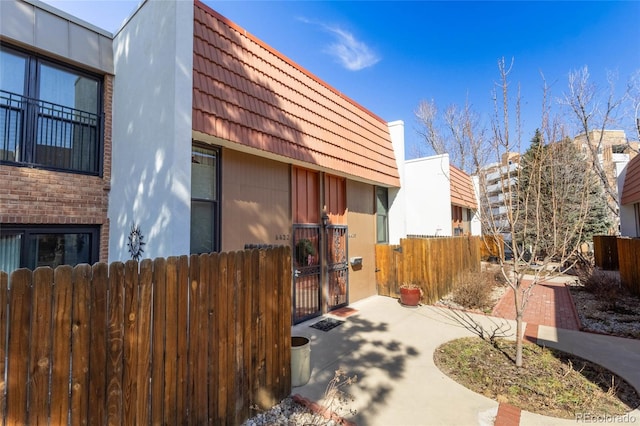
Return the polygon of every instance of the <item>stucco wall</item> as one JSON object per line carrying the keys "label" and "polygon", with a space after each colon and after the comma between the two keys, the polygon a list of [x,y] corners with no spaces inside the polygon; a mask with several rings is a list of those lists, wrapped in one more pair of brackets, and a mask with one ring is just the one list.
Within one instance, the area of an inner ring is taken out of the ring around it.
{"label": "stucco wall", "polygon": [[389,233],[389,244],[399,244],[400,239],[406,237],[407,233],[406,228],[406,202],[405,193],[402,188],[404,187],[406,180],[404,174],[405,152],[404,121],[396,121],[388,123],[390,135],[392,142],[400,179],[400,188],[389,188],[388,192],[389,212],[388,210]]}
{"label": "stucco wall", "polygon": [[360,269],[349,266],[349,302],[353,302],[376,294],[375,259],[375,244],[376,238],[374,206],[374,186],[349,180],[347,180],[347,199],[348,211],[347,215],[348,229],[348,257],[362,257],[362,268]]}
{"label": "stucco wall", "polygon": [[412,235],[427,235],[452,236],[451,223],[451,202],[449,172],[449,159],[447,154],[441,155],[406,161],[404,168],[403,192],[406,199],[406,233]]}
{"label": "stucco wall", "polygon": [[191,135],[193,32],[193,2],[174,2],[149,1],[143,4],[116,36],[114,40],[114,67],[116,76],[114,85],[113,146],[112,188],[109,204],[109,215],[111,226],[109,261],[130,259],[126,239],[133,224],[139,226],[145,241],[143,258],[188,254],[190,249]]}
{"label": "stucco wall", "polygon": [[286,164],[231,150],[222,150],[222,179],[221,188],[222,210],[221,214],[222,232],[222,251],[242,250],[245,244],[263,244],[290,245],[292,224],[290,194],[290,167]]}

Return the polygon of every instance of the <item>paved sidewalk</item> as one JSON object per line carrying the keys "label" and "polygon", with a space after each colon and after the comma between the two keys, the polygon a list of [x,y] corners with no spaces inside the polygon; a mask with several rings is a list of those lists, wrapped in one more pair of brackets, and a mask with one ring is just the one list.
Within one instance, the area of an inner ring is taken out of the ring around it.
{"label": "paved sidewalk", "polygon": [[[396,299],[380,296],[373,296],[350,305],[350,314],[343,324],[327,332],[319,331],[309,326],[322,318],[317,318],[292,327],[292,334],[307,337],[311,340],[311,378],[306,385],[293,388],[292,392],[324,405],[323,396],[327,385],[340,366],[348,376],[358,375],[358,381],[347,389],[355,398],[346,407],[357,410],[357,414],[346,414],[346,418],[364,426],[442,425],[523,426],[581,424],[576,419],[564,420],[526,412],[482,396],[460,385],[441,372],[433,363],[433,355],[439,345],[459,337],[473,335],[473,330],[462,325],[459,318],[448,309],[429,306],[410,308],[401,306]],[[640,391],[640,341],[530,323],[526,329],[538,343],[572,353],[600,364],[621,376]],[[515,331],[513,320],[458,312],[487,327],[502,323],[509,323]],[[636,408],[628,414],[634,423],[640,423],[640,409]],[[540,287],[544,290],[538,295],[546,294],[549,287]]]}

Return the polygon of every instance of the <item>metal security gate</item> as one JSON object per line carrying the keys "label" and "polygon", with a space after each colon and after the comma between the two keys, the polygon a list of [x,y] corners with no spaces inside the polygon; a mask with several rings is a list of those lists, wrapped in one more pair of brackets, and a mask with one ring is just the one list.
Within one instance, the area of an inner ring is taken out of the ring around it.
{"label": "metal security gate", "polygon": [[293,276],[293,324],[299,323],[322,314],[321,301],[321,278],[320,241],[321,225],[293,225]]}
{"label": "metal security gate", "polygon": [[347,305],[349,288],[348,283],[348,274],[349,270],[348,259],[348,248],[347,243],[348,229],[346,225],[327,225],[327,236],[328,290],[327,310],[330,311]]}

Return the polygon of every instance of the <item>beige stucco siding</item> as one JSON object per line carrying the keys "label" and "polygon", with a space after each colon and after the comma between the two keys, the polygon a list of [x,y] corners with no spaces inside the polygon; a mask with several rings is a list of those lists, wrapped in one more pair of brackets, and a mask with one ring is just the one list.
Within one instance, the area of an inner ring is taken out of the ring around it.
{"label": "beige stucco siding", "polygon": [[375,246],[376,236],[374,202],[374,186],[349,180],[347,180],[347,218],[349,239],[348,253],[349,257],[362,257],[362,268],[358,270],[349,265],[349,284],[350,288],[349,299],[350,303],[376,294],[375,263]]}
{"label": "beige stucco siding", "polygon": [[290,185],[290,165],[226,149],[222,153],[221,205],[222,243],[222,251],[242,250],[245,244],[268,244],[285,245],[290,244],[291,232]]}

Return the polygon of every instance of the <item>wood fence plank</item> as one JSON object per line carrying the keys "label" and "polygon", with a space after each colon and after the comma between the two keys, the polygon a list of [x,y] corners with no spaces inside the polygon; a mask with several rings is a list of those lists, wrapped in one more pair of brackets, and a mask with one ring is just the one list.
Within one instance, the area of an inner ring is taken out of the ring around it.
{"label": "wood fence plank", "polygon": [[107,381],[107,424],[112,425],[119,425],[124,424],[123,417],[123,364],[124,342],[124,265],[120,262],[114,262],[109,267],[108,294],[108,308],[107,338],[108,342],[107,347],[107,363],[106,367]]}
{"label": "wood fence plank", "polygon": [[136,370],[138,363],[137,337],[138,325],[138,320],[137,316],[139,300],[138,295],[139,286],[138,281],[138,262],[134,260],[130,260],[125,263],[124,282],[124,333],[123,356],[123,412],[124,424],[137,424],[136,411],[138,394],[137,383],[137,374]]}
{"label": "wood fence plank", "polygon": [[177,401],[177,366],[178,318],[178,257],[170,257],[167,259],[166,278],[166,290],[165,335],[164,382],[164,424],[174,425],[178,424]]}
{"label": "wood fence plank", "polygon": [[103,425],[106,421],[107,394],[106,390],[107,380],[106,371],[108,346],[106,329],[107,321],[108,264],[104,263],[97,263],[92,266],[92,282],[90,296],[91,311],[90,340],[89,356],[90,362],[89,385],[89,425]]}
{"label": "wood fence plank", "polygon": [[237,253],[237,276],[235,294],[236,303],[238,307],[237,315],[237,319],[235,323],[236,347],[235,361],[236,365],[236,401],[235,424],[241,424],[244,419],[248,417],[248,385],[247,380],[248,368],[250,361],[246,351],[250,346],[250,337],[248,334],[248,330],[250,323],[247,313],[251,295],[247,284],[250,276],[250,268],[249,263],[251,255],[251,251],[246,250]]}
{"label": "wood fence plank", "polygon": [[285,371],[284,384],[285,382],[284,396],[291,394],[291,332],[292,322],[291,315],[286,314],[292,310],[292,295],[290,290],[293,276],[292,273],[292,259],[291,248],[287,246],[284,249],[284,274],[280,277],[283,281],[281,285],[284,292],[284,306],[283,310],[284,329],[286,334],[284,338],[285,347],[284,352],[285,357],[284,361]]}
{"label": "wood fence plank", "polygon": [[276,399],[279,400],[286,396],[285,393],[287,386],[285,379],[286,375],[285,370],[289,370],[291,367],[286,365],[286,360],[285,351],[290,352],[290,329],[286,330],[286,322],[282,314],[283,309],[286,305],[285,287],[283,285],[283,278],[286,272],[285,259],[285,252],[283,247],[277,248],[278,258],[278,265],[276,286],[278,291],[278,304],[280,308],[278,311],[278,369],[279,376],[278,381],[279,384]]}
{"label": "wood fence plank", "polygon": [[86,263],[74,267],[72,274],[72,287],[73,291],[72,306],[72,336],[71,400],[71,423],[79,425],[88,424],[89,414],[89,379],[91,334],[90,330],[92,267]]}
{"label": "wood fence plank", "polygon": [[200,256],[195,254],[190,256],[189,283],[188,289],[189,293],[189,346],[187,354],[188,373],[188,380],[187,385],[189,398],[187,400],[187,408],[189,415],[188,423],[192,425],[203,421],[197,399],[201,396],[196,394],[197,381],[202,380],[202,376],[198,376],[198,359],[203,356],[200,339],[202,331],[201,328],[201,315],[200,308],[203,301],[200,294],[202,277],[201,276],[202,269],[200,263]]}
{"label": "wood fence plank", "polygon": [[8,328],[8,308],[9,300],[8,275],[5,271],[0,271],[0,424],[5,425],[6,423],[6,396],[7,384],[5,380],[6,376],[6,366],[5,359],[7,354],[6,339]]}
{"label": "wood fence plank", "polygon": [[[265,339],[266,343],[266,388],[272,390],[276,385],[276,381],[277,369],[275,356],[276,346],[276,325],[272,319],[277,316],[277,302],[275,290],[275,269],[273,259],[273,249],[267,251],[267,257],[270,260],[266,262],[266,267],[265,271],[266,277],[266,309],[267,323]],[[268,404],[272,405],[276,401],[272,391],[268,396]]]}
{"label": "wood fence plank", "polygon": [[[253,369],[252,365],[253,359],[252,353],[253,347],[253,337],[252,328],[254,327],[253,320],[253,283],[255,278],[254,271],[254,265],[256,265],[257,254],[258,250],[245,251],[244,256],[243,275],[244,275],[243,306],[244,317],[243,340],[243,375],[242,392],[244,404],[242,412],[242,421],[251,416],[250,408],[252,400],[251,385],[251,374]],[[292,311],[290,309],[285,312],[288,314]]]}
{"label": "wood fence plank", "polygon": [[208,341],[210,337],[209,330],[209,292],[213,286],[210,264],[210,254],[202,254],[200,257],[200,270],[197,297],[198,303],[197,315],[199,319],[197,339],[197,349],[195,350],[198,355],[196,359],[194,377],[196,377],[193,393],[194,403],[196,407],[195,412],[197,416],[195,420],[196,424],[203,424],[210,423],[212,418],[209,413],[208,398],[208,388],[206,379],[208,376],[208,366],[210,363],[210,357],[208,351]]}
{"label": "wood fence plank", "polygon": [[177,371],[176,375],[177,381],[177,403],[176,405],[178,422],[185,423],[188,419],[188,405],[191,398],[188,386],[188,340],[189,296],[189,257],[185,255],[178,258],[177,295],[177,300],[178,304],[177,309]]}
{"label": "wood fence plank", "polygon": [[265,391],[267,388],[267,359],[266,355],[267,351],[267,328],[268,324],[267,309],[267,292],[268,294],[267,283],[268,279],[266,271],[268,262],[266,250],[260,250],[259,255],[259,274],[257,287],[258,293],[258,308],[257,317],[259,318],[258,329],[257,372],[255,376],[257,392],[255,396],[255,400],[261,409],[268,409],[270,406],[268,396]]}
{"label": "wood fence plank", "polygon": [[217,304],[217,292],[219,291],[220,273],[220,261],[218,253],[211,253],[208,260],[212,282],[208,294],[208,303],[210,319],[208,325],[208,352],[210,361],[208,363],[207,384],[208,390],[207,390],[209,409],[208,407],[210,423],[215,422],[218,411],[218,394],[219,372],[217,359],[219,354],[218,339],[218,332],[216,325],[219,321],[219,316]]}
{"label": "wood fence plank", "polygon": [[235,421],[236,403],[235,397],[236,393],[237,366],[235,357],[237,344],[234,326],[237,320],[238,307],[237,300],[235,296],[237,283],[237,277],[238,259],[237,252],[231,252],[227,258],[228,263],[227,288],[228,314],[227,318],[228,322],[227,332],[226,369],[229,375],[227,386],[227,392],[226,423],[230,424]]}
{"label": "wood fence plank", "polygon": [[31,284],[32,272],[26,269],[18,269],[11,274],[10,278],[11,288],[9,292],[9,308],[11,317],[9,324],[7,370],[11,372],[8,376],[7,385],[7,424],[24,424],[28,423],[27,412],[29,373],[28,357],[24,355],[29,353],[31,315],[32,311],[32,289]]}
{"label": "wood fence plank", "polygon": [[69,388],[69,382],[71,375],[70,367],[72,318],[73,300],[72,268],[68,266],[58,266],[54,272],[54,282],[52,298],[52,310],[53,314],[52,325],[52,365],[51,388],[51,424],[68,424],[71,404]]}
{"label": "wood fence plank", "polygon": [[51,327],[53,270],[48,267],[40,267],[33,272],[33,299],[31,323],[31,349],[29,354],[30,364],[29,409],[28,416],[30,424],[43,424],[48,422],[49,416],[49,388],[51,349]]}
{"label": "wood fence plank", "polygon": [[136,380],[138,391],[138,395],[136,405],[136,415],[137,423],[141,425],[145,425],[149,424],[150,418],[150,395],[151,361],[152,347],[151,349],[152,313],[153,271],[153,262],[149,259],[145,259],[140,262],[139,284],[139,298],[137,318],[138,324],[137,338],[138,348],[138,362],[136,368]]}
{"label": "wood fence plank", "polygon": [[227,360],[227,352],[229,336],[228,329],[224,324],[229,324],[228,307],[229,303],[228,294],[229,278],[228,257],[227,253],[220,253],[220,266],[219,285],[216,294],[216,304],[218,315],[216,316],[215,333],[217,337],[217,358],[219,377],[219,383],[217,399],[218,403],[218,409],[216,417],[216,424],[223,424],[226,422],[227,408],[227,398],[229,378]]}
{"label": "wood fence plank", "polygon": [[[252,280],[251,284],[252,288],[251,306],[252,320],[250,329],[251,333],[251,371],[249,372],[250,378],[250,402],[251,406],[259,407],[259,386],[260,382],[259,375],[260,369],[259,344],[260,334],[259,329],[262,321],[259,300],[262,291],[259,284],[260,274],[260,250],[252,250],[252,263],[251,268]],[[292,309],[288,313],[290,318],[292,315]],[[289,291],[293,291],[292,284]]]}
{"label": "wood fence plank", "polygon": [[151,383],[151,424],[156,425],[162,425],[164,422],[164,415],[165,401],[164,397],[165,351],[165,331],[167,327],[165,315],[167,310],[167,292],[166,277],[167,261],[163,258],[158,258],[154,260],[153,269],[153,307],[152,352]]}

